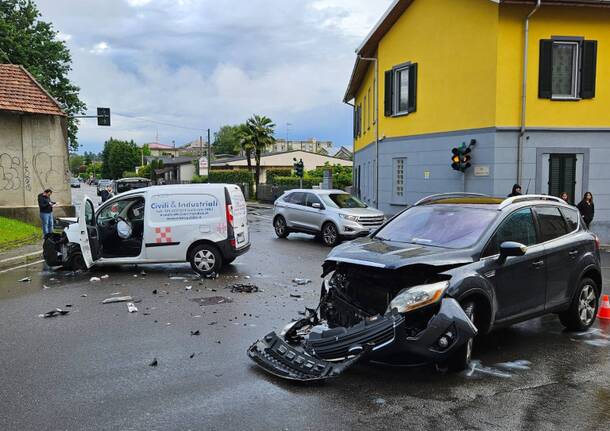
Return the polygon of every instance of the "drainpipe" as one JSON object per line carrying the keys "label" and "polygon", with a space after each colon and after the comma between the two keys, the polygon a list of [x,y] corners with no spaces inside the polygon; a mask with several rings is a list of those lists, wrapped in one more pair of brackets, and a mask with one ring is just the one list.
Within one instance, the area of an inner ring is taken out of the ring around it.
{"label": "drainpipe", "polygon": [[526,114],[527,92],[527,79],[529,34],[529,22],[531,18],[541,7],[541,0],[537,0],[536,5],[532,11],[526,17],[524,25],[524,40],[523,63],[522,92],[521,114],[520,129],[518,141],[517,156],[517,183],[521,185],[522,179],[522,168],[523,148],[525,139],[526,127]]}
{"label": "drainpipe", "polygon": [[376,119],[375,126],[375,207],[379,208],[379,106],[378,99],[379,95],[378,60],[377,58],[370,58],[364,57],[359,54],[356,54],[360,60],[373,62],[375,63],[374,76],[375,85],[374,92],[375,118]]}
{"label": "drainpipe", "polygon": [[[354,186],[356,183],[356,169],[353,168],[354,167],[352,162],[352,193],[353,195],[353,190]],[[352,110],[355,109],[355,104],[349,103],[351,102],[344,101],[344,103],[352,107]],[[355,148],[353,145],[353,150],[354,150],[352,158],[354,156],[355,152]],[[355,136],[354,139],[355,141]]]}

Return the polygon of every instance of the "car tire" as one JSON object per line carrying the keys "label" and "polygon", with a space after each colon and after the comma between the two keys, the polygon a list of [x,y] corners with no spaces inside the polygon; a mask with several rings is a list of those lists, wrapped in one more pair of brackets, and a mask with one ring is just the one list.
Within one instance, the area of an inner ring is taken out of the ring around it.
{"label": "car tire", "polygon": [[[474,342],[474,337],[471,337],[467,342],[458,348],[446,363],[446,368],[452,372],[458,372],[467,369],[471,361]],[[473,323],[475,319],[475,304],[472,302],[467,302],[461,307]]]}
{"label": "car tire", "polygon": [[595,321],[599,304],[600,291],[595,281],[590,278],[584,278],[580,280],[576,294],[571,304],[569,309],[563,312],[559,313],[559,318],[562,324],[570,331],[586,331]]}
{"label": "car tire", "polygon": [[221,254],[216,247],[210,244],[201,244],[193,249],[189,257],[189,261],[193,270],[204,277],[220,271],[223,263]]}
{"label": "car tire", "polygon": [[225,259],[223,262],[224,265],[228,265],[234,262],[236,258],[234,257],[235,258]]}
{"label": "car tire", "polygon": [[73,271],[84,271],[88,269],[85,262],[81,250],[77,251],[74,251],[69,254],[66,264],[63,265],[65,269]]}
{"label": "car tire", "polygon": [[286,238],[289,234],[290,233],[285,219],[283,216],[278,216],[274,219],[273,223],[274,229],[276,234],[278,238]]}
{"label": "car tire", "polygon": [[339,231],[335,224],[331,222],[326,222],[322,227],[321,235],[322,241],[325,245],[329,247],[333,247],[337,245],[340,241]]}

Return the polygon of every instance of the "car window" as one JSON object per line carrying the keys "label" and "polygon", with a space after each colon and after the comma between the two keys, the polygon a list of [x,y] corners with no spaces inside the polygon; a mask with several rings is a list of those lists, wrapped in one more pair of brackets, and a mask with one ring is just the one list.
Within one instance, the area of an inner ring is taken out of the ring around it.
{"label": "car window", "polygon": [[290,195],[290,200],[288,200],[288,202],[293,204],[300,205],[305,205],[305,193],[301,192],[295,192]]}
{"label": "car window", "polygon": [[561,208],[561,212],[563,215],[568,226],[570,232],[574,231],[578,228],[579,220],[580,215],[577,209],[567,208]]}
{"label": "car window", "polygon": [[306,193],[306,205],[311,208],[313,203],[317,203],[321,204],[321,202],[320,200],[315,194],[311,193]]}
{"label": "car window", "polygon": [[490,240],[484,253],[483,256],[491,256],[499,253],[501,243],[508,241],[512,241],[520,243],[524,245],[529,246],[536,244],[536,231],[532,213],[530,208],[523,208],[512,213],[503,221]]}
{"label": "car window", "polygon": [[552,240],[568,233],[565,222],[558,208],[556,207],[536,207],[536,212],[540,229],[541,237],[541,242]]}
{"label": "car window", "polygon": [[126,199],[116,201],[100,210],[97,216],[97,220],[98,224],[104,223],[116,218],[133,200]]}
{"label": "car window", "polygon": [[357,198],[346,193],[332,193],[327,195],[322,195],[322,198],[326,204],[332,207],[337,208],[365,208],[368,206],[366,204]]}

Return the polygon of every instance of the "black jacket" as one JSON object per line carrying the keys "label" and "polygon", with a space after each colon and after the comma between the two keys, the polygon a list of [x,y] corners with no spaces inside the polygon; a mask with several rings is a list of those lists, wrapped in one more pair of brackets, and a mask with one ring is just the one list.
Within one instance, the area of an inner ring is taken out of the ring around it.
{"label": "black jacket", "polygon": [[102,190],[100,193],[100,195],[103,203],[109,199],[113,196],[110,192],[106,190]]}
{"label": "black jacket", "polygon": [[41,213],[52,213],[53,209],[51,202],[49,197],[44,195],[43,193],[42,193],[38,195],[38,202],[39,208]]}
{"label": "black jacket", "polygon": [[593,220],[594,216],[594,205],[592,201],[590,205],[585,201],[583,199],[577,206],[586,223],[588,224]]}

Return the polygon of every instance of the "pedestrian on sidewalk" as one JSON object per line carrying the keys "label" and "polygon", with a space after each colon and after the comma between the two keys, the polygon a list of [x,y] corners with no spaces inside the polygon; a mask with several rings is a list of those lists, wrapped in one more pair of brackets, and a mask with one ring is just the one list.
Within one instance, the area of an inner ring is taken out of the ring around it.
{"label": "pedestrian on sidewalk", "polygon": [[567,193],[567,191],[566,193],[565,191],[560,194],[560,198],[566,202],[567,203],[569,203],[569,197]]}
{"label": "pedestrian on sidewalk", "polygon": [[587,228],[589,228],[592,221],[594,217],[594,206],[592,194],[590,192],[586,192],[582,200],[577,206],[583,218]]}
{"label": "pedestrian on sidewalk", "polygon": [[507,196],[510,197],[518,196],[522,195],[521,190],[521,186],[518,184],[514,184],[512,190],[512,192]]}
{"label": "pedestrian on sidewalk", "polygon": [[56,203],[51,200],[51,196],[53,192],[51,189],[47,189],[38,195],[38,202],[43,233],[44,238],[53,232],[53,207]]}

